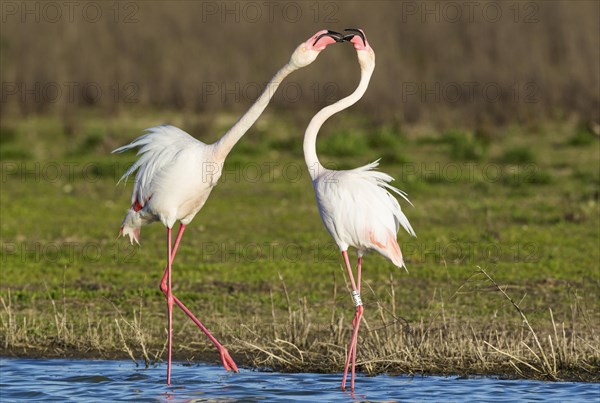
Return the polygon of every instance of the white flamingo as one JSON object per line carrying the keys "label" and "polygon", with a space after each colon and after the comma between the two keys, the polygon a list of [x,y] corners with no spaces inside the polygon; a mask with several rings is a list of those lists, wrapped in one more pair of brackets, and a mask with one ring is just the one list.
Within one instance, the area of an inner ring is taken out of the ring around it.
{"label": "white flamingo", "polygon": [[[395,197],[390,192],[396,193],[410,203],[405,193],[389,184],[393,179],[390,175],[373,170],[378,166],[378,161],[356,169],[339,171],[327,169],[320,164],[316,151],[316,140],[319,129],[329,117],[351,106],[363,96],[367,88],[375,66],[375,55],[362,30],[349,29],[352,33],[345,36],[355,47],[361,70],[361,78],[357,89],[350,95],[324,108],[313,117],[306,130],[303,144],[305,160],[311,176],[320,215],[326,228],[335,241],[342,253],[352,286],[352,295],[356,309],[353,325],[353,333],[348,348],[341,388],[345,390],[349,364],[352,361],[351,390],[354,390],[357,337],[360,323],[364,310],[360,295],[362,256],[369,250],[377,251],[398,267],[404,267],[402,254],[396,238],[400,225],[410,234],[415,236],[413,229]],[[358,255],[357,280],[355,281],[347,251],[349,246],[355,247]]]}
{"label": "white flamingo", "polygon": [[[221,174],[225,159],[234,146],[257,119],[266,107],[283,79],[294,71],[312,63],[326,46],[340,40],[341,35],[332,31],[321,30],[297,47],[289,60],[274,76],[251,108],[214,144],[206,144],[194,138],[185,132],[173,126],[159,126],[148,129],[147,133],[132,142],[113,151],[119,153],[138,147],[140,157],[124,174],[121,179],[125,179],[137,170],[132,194],[131,207],[126,214],[121,227],[120,235],[129,235],[131,243],[139,241],[141,226],[158,220],[167,228],[167,262],[165,271],[160,284],[160,289],[166,295],[168,312],[168,349],[167,384],[171,384],[172,328],[172,308],[174,303],[182,309],[208,337],[218,350],[225,370],[238,372],[238,368],[226,349],[209,331],[172,292],[171,279],[172,264],[185,229],[205,203]],[[172,228],[177,221],[181,221],[174,245],[172,245]]]}

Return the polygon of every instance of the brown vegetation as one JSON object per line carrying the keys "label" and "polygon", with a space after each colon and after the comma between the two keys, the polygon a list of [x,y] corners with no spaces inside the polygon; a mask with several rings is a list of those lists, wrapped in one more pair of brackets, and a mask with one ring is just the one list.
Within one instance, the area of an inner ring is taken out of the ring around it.
{"label": "brown vegetation", "polygon": [[[448,301],[437,304],[433,297],[430,317],[411,324],[396,312],[394,281],[390,278],[391,303],[378,301],[365,306],[370,315],[363,319],[364,329],[359,337],[358,370],[368,374],[387,373],[432,374],[491,374],[503,376],[552,380],[600,381],[598,336],[592,329],[586,311],[574,303],[570,323],[556,321],[550,308],[546,319],[533,326],[519,306],[484,269],[479,269]],[[137,364],[143,362],[148,366],[163,359],[165,351],[163,320],[151,320],[145,315],[143,303],[124,314],[116,307],[113,315],[87,313],[87,320],[70,318],[66,300],[56,302],[49,296],[54,313],[53,317],[15,315],[9,290],[7,299],[1,298],[3,310],[0,314],[0,341],[4,355],[130,358]],[[288,301],[287,316],[281,318],[281,311],[272,306],[272,321],[251,313],[238,318],[208,317],[206,323],[212,324],[238,363],[255,368],[293,372],[332,372],[341,370],[346,354],[346,344],[352,330],[349,325],[350,311],[343,312],[337,301],[338,290],[335,286],[329,326],[314,325],[323,322],[315,319],[305,297],[292,302],[282,278],[281,289]],[[458,318],[445,310],[455,296],[482,285],[490,286],[514,307],[522,321],[479,323]],[[178,340],[174,353],[175,358],[191,361],[198,360],[218,362],[217,354],[212,346],[188,320],[174,331]]]}
{"label": "brown vegetation", "polygon": [[[93,2],[86,10],[84,1],[70,11],[58,2],[60,17],[42,2],[13,2],[17,10],[3,14],[1,47],[2,59],[2,114],[59,113],[67,120],[82,107],[93,106],[108,114],[138,106],[143,108],[178,109],[193,113],[224,109],[237,113],[244,111],[273,73],[285,62],[296,45],[320,28],[364,27],[377,54],[378,67],[369,90],[357,108],[381,119],[410,123],[426,120],[441,125],[483,126],[574,115],[586,123],[600,121],[599,3],[594,1],[508,2],[371,2],[239,2],[215,1],[163,3],[134,1],[130,2]],[[314,110],[349,92],[358,80],[358,70],[350,46],[327,50],[313,67],[294,75],[275,98],[275,108]]]}

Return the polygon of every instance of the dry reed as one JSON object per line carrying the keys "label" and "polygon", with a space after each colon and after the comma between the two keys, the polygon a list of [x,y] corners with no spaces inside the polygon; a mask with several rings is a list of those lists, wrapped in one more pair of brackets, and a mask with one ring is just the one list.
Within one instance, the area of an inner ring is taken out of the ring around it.
{"label": "dry reed", "polygon": [[[357,369],[367,374],[388,373],[427,374],[499,374],[504,376],[556,380],[599,381],[600,339],[596,324],[584,315],[572,317],[573,323],[557,322],[550,307],[549,318],[534,328],[521,308],[484,269],[479,269],[457,292],[465,288],[473,278],[482,277],[493,285],[518,313],[521,323],[477,323],[445,313],[445,306],[452,303],[452,297],[433,308],[429,318],[411,322],[398,316],[395,301],[384,303],[369,295],[375,301],[366,303],[364,328],[359,337]],[[346,345],[351,333],[351,307],[349,294],[342,308],[334,297],[330,320],[320,321],[313,316],[306,297],[293,301],[284,280],[280,277],[287,304],[285,319],[280,319],[274,305],[271,309],[271,320],[266,323],[258,319],[230,318],[225,322],[218,318],[207,318],[209,323],[220,323],[219,333],[238,363],[260,369],[291,371],[335,372],[341,370],[346,354]],[[47,323],[48,316],[14,313],[10,290],[0,300],[4,309],[0,316],[0,339],[3,355],[67,356],[120,358],[127,357],[135,362],[142,361],[148,366],[164,358],[164,329],[161,324],[142,321],[142,307],[123,314],[118,310],[113,320],[95,317],[89,311],[84,321],[73,323],[66,320],[68,307],[64,300],[59,304],[50,298],[52,325]],[[217,356],[209,342],[200,337],[194,326],[184,326],[177,335],[178,342],[174,354],[179,359],[217,361]],[[586,322],[597,331],[585,332],[580,324]],[[395,296],[394,282],[390,281],[389,295]],[[573,306],[573,311],[578,313],[579,307]],[[333,296],[338,292],[335,284]]]}

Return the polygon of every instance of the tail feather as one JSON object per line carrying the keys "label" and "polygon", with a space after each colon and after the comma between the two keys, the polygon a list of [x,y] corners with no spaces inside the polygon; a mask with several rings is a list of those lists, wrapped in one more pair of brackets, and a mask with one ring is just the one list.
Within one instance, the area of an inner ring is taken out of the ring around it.
{"label": "tail feather", "polygon": [[140,236],[141,228],[139,227],[128,227],[122,226],[120,230],[119,237],[122,236],[129,236],[130,242],[133,246],[133,241],[135,241],[139,246],[140,244],[139,240]]}
{"label": "tail feather", "polygon": [[406,268],[401,250],[396,238],[395,233],[391,232],[387,232],[387,238],[385,241],[381,240],[378,240],[376,235],[371,231],[369,234],[369,239],[371,243],[371,248],[375,250],[382,255],[388,259],[396,266],[400,268],[404,267],[406,271]]}
{"label": "tail feather", "polygon": [[396,238],[394,235],[390,235],[388,239],[388,249],[387,247],[388,256],[392,263],[398,267],[405,267],[405,266],[401,250],[398,243]]}
{"label": "tail feather", "polygon": [[143,223],[139,216],[138,212],[137,212],[132,208],[127,211],[127,213],[120,229],[119,236],[129,236],[130,243],[133,244],[133,240],[140,246],[140,237],[141,227]]}
{"label": "tail feather", "polygon": [[402,212],[401,207],[396,198],[390,192],[394,193],[401,197],[412,206],[413,206],[412,202],[408,199],[407,193],[391,185],[390,182],[394,181],[393,177],[383,172],[377,171],[374,169],[378,167],[380,159],[364,166],[354,169],[353,172],[362,174],[366,178],[372,181],[381,188],[387,191],[391,205],[391,207],[397,224],[396,232],[400,225],[412,236],[416,236],[416,234],[410,223],[404,213]]}

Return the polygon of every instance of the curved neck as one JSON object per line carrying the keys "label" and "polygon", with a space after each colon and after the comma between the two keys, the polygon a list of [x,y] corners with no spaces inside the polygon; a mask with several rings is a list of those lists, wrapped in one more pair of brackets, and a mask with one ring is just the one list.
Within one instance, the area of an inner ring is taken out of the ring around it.
{"label": "curved neck", "polygon": [[252,126],[262,113],[269,103],[274,94],[281,83],[288,75],[298,68],[288,63],[279,70],[272,78],[264,90],[255,102],[244,115],[242,115],[236,123],[214,144],[215,148],[215,154],[224,160],[235,145],[248,130]]}
{"label": "curved neck", "polygon": [[374,64],[368,67],[363,68],[361,63],[361,77],[358,86],[354,92],[348,96],[320,110],[311,120],[306,130],[304,140],[303,147],[306,165],[313,180],[323,172],[324,168],[319,161],[316,150],[316,138],[321,127],[329,117],[351,106],[359,100],[364,94],[369,84],[370,79],[374,69]]}

